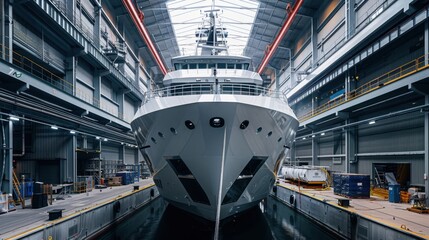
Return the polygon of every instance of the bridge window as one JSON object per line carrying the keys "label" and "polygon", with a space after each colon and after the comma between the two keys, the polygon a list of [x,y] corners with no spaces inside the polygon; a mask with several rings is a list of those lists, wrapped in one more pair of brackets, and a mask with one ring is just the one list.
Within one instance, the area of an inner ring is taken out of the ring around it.
{"label": "bridge window", "polygon": [[180,70],[182,66],[180,66],[182,65],[177,63],[174,65],[176,70]]}
{"label": "bridge window", "polygon": [[180,69],[188,69],[188,64],[182,64],[182,68]]}
{"label": "bridge window", "polygon": [[243,65],[242,67],[242,64],[236,64],[236,69],[242,69]]}
{"label": "bridge window", "polygon": [[234,65],[236,64],[228,63],[227,65],[227,69],[234,69],[235,66]]}
{"label": "bridge window", "polygon": [[209,63],[208,66],[209,69],[216,68],[216,64],[212,63]]}
{"label": "bridge window", "polygon": [[226,63],[218,63],[217,66],[219,69],[226,69]]}
{"label": "bridge window", "polygon": [[199,63],[198,65],[198,69],[207,69],[207,64],[203,63]]}
{"label": "bridge window", "polygon": [[189,69],[197,69],[197,64],[193,63],[189,64]]}

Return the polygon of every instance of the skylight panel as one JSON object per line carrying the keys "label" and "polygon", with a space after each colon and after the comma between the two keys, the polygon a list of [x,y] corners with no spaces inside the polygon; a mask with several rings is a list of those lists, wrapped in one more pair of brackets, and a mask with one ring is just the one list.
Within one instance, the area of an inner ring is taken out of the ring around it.
{"label": "skylight panel", "polygon": [[[181,55],[187,56],[196,54],[197,38],[195,35],[196,30],[203,25],[204,11],[214,9],[219,9],[219,17],[223,27],[227,29],[228,33],[227,43],[229,55],[243,55],[243,50],[247,44],[254,20],[259,6],[259,2],[249,1],[219,0],[214,1],[212,0],[172,0],[166,3]],[[213,2],[215,3],[213,7]]]}

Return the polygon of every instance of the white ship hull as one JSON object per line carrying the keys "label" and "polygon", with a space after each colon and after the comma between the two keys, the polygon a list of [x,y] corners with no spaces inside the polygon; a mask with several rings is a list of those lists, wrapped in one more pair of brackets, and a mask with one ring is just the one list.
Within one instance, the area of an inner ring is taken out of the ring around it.
{"label": "white ship hull", "polygon": [[[209,220],[215,221],[218,208],[220,212],[219,219],[223,219],[253,206],[268,195],[275,181],[276,173],[282,162],[283,156],[294,136],[298,123],[294,115],[286,103],[277,98],[258,96],[204,94],[155,98],[142,106],[131,124],[135,135],[144,156],[150,166],[156,184],[162,197],[174,205]],[[225,121],[223,127],[214,127],[209,124],[211,118],[221,118]],[[190,129],[184,124],[187,120],[192,121],[194,128]],[[240,125],[247,120],[249,125],[244,129],[240,129]]]}

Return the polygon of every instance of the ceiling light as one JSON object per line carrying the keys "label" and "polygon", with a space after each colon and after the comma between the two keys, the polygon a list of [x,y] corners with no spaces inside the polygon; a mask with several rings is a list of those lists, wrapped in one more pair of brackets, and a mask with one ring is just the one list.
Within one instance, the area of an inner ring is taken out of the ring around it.
{"label": "ceiling light", "polygon": [[9,119],[10,120],[15,121],[19,121],[20,119],[18,117],[14,116],[10,116]]}
{"label": "ceiling light", "polygon": [[97,136],[96,135],[96,139],[99,140],[101,138]]}
{"label": "ceiling light", "polygon": [[109,140],[106,138],[104,138],[105,143],[107,141]]}
{"label": "ceiling light", "polygon": [[323,136],[325,135],[325,134],[324,132],[319,135]]}
{"label": "ceiling light", "polygon": [[315,138],[315,135],[312,135],[312,138]]}
{"label": "ceiling light", "polygon": [[54,125],[50,127],[52,128],[50,129],[57,130],[58,130],[58,127]]}
{"label": "ceiling light", "polygon": [[75,134],[76,132],[74,130],[70,130],[70,134]]}
{"label": "ceiling light", "polygon": [[306,137],[304,137],[303,140],[306,140]]}
{"label": "ceiling light", "polygon": [[368,123],[371,125],[376,123],[375,120],[372,120]]}

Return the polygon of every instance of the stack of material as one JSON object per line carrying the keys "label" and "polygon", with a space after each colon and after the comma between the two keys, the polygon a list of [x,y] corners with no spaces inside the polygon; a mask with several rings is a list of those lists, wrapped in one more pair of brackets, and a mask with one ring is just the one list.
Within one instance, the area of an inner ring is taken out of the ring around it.
{"label": "stack of material", "polygon": [[86,190],[88,192],[92,191],[92,190],[94,187],[95,186],[94,181],[94,177],[92,176],[77,176],[78,183],[79,182],[85,182]]}
{"label": "stack of material", "polygon": [[135,172],[127,171],[117,172],[116,175],[117,177],[121,177],[122,179],[122,185],[126,185],[134,183],[135,176]]}
{"label": "stack of material", "polygon": [[340,174],[334,174],[333,180],[334,188],[334,194],[352,198],[370,198],[370,176],[365,174],[358,174],[342,173]]}
{"label": "stack of material", "polygon": [[122,177],[118,176],[120,177],[114,177],[108,178],[108,186],[119,186],[123,184],[121,184],[122,180]]}

